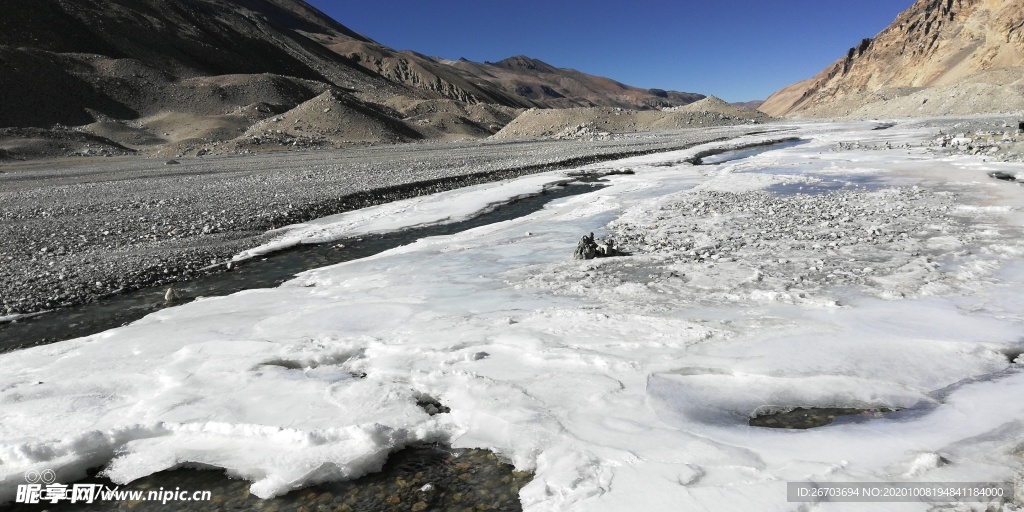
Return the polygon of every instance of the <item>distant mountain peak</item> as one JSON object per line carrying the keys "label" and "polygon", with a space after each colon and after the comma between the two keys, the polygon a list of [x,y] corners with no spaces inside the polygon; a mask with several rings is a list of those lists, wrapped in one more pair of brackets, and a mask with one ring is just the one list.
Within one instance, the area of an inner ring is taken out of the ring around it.
{"label": "distant mountain peak", "polygon": [[532,71],[543,73],[558,73],[558,69],[540,60],[523,55],[517,55],[502,60],[492,64],[492,65],[514,70],[517,69]]}

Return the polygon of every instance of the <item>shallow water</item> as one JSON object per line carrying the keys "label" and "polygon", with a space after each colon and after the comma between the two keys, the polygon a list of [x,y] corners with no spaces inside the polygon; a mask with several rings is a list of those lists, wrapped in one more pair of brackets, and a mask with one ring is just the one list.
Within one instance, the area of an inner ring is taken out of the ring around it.
{"label": "shallow water", "polygon": [[857,191],[861,192],[877,190],[891,185],[875,177],[863,175],[820,176],[806,175],[814,181],[776,184],[765,188],[765,191],[773,194],[790,196],[798,194],[819,195],[840,191]]}
{"label": "shallow water", "polygon": [[799,146],[808,143],[809,141],[796,139],[759,146],[742,149],[730,150],[717,154],[700,158],[700,165],[712,165],[725,163],[743,159],[758,155],[770,151],[789,148]]}
{"label": "shallow water", "polygon": [[[516,471],[489,451],[474,449],[456,449],[440,446],[419,446],[404,449],[391,455],[381,471],[347,482],[331,482],[305,488],[268,500],[249,495],[249,481],[229,478],[222,471],[181,469],[160,472],[120,486],[106,479],[93,476],[76,484],[89,484],[122,491],[141,491],[140,499],[105,500],[98,498],[92,503],[23,504],[14,506],[12,511],[165,511],[254,510],[283,512],[324,510],[361,512],[392,511],[450,511],[481,510],[513,512],[523,510],[518,498],[518,490],[533,479],[530,473]],[[184,491],[189,498],[196,492],[209,492],[209,499],[200,501],[148,500],[150,491],[157,497]]]}
{"label": "shallow water", "polygon": [[[799,176],[810,181],[777,184],[764,188],[767,192],[780,195],[790,195],[799,194],[818,195],[841,190],[873,191],[891,185],[875,175],[857,175],[853,174],[835,175],[818,174],[813,172],[817,167],[783,166],[772,165],[739,172],[739,174],[753,173],[792,176]],[[727,151],[700,159],[699,165],[713,165],[738,161],[771,151],[795,147],[809,143],[809,140],[793,139],[766,145]]]}
{"label": "shallow water", "polygon": [[463,221],[408,229],[389,233],[342,240],[325,244],[309,244],[278,252],[257,260],[250,260],[230,271],[205,275],[193,280],[175,284],[174,288],[180,299],[169,302],[164,299],[167,287],[151,287],[112,296],[93,303],[58,310],[45,314],[0,325],[0,353],[90,335],[130,323],[158,310],[190,301],[198,297],[221,296],[249,289],[275,287],[304,271],[367,257],[426,237],[452,234],[478,227],[521,217],[540,210],[550,201],[589,192],[600,186],[593,178],[582,178],[579,183],[572,183],[502,205],[487,212]]}

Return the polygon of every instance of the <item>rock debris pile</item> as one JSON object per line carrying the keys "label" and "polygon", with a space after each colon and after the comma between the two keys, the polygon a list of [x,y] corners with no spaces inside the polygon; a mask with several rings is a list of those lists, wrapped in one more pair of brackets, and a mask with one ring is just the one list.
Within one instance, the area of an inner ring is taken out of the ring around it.
{"label": "rock debris pile", "polygon": [[[1024,161],[1024,129],[1020,128],[1024,123],[1009,117],[998,117],[979,119],[965,119],[953,124],[947,122],[938,124],[923,122],[921,126],[933,126],[939,128],[934,136],[914,142],[904,141],[895,143],[882,139],[838,142],[831,150],[837,152],[855,150],[875,150],[908,149],[915,147],[924,148],[933,153],[944,155],[977,155],[989,160],[1017,162]],[[890,123],[875,128],[880,130],[889,128],[894,124]]]}
{"label": "rock debris pile", "polygon": [[955,134],[942,134],[933,141],[934,145],[944,148],[948,148],[955,153],[977,155],[981,154],[988,155],[994,155],[1024,142],[1024,134],[1019,130],[1008,129],[1001,131],[981,131],[973,133],[962,132]]}
{"label": "rock debris pile", "polygon": [[599,107],[562,109],[556,110],[532,109],[525,111],[492,136],[493,139],[514,139],[544,137],[557,139],[600,140],[617,137],[630,133],[686,129],[691,128],[765,123],[773,119],[763,113],[752,109],[732,106],[716,98],[710,97],[688,105],[657,110],[646,110],[642,111],[618,108]]}
{"label": "rock debris pile", "polygon": [[571,139],[602,140],[609,140],[612,136],[611,132],[595,130],[581,124],[571,127],[567,127],[560,132],[551,137],[556,140]]}
{"label": "rock debris pile", "polygon": [[[931,273],[938,265],[935,261],[948,246],[962,247],[972,236],[951,215],[954,197],[914,187],[898,187],[872,192],[839,192],[819,195],[797,194],[786,196],[759,191],[736,193],[732,192],[704,191],[662,206],[661,210],[652,212],[649,222],[623,222],[615,225],[617,236],[625,248],[644,254],[670,254],[678,264],[736,263],[756,270],[757,280],[772,278],[788,280],[787,287],[808,287],[830,285],[878,285],[887,281],[885,277],[900,272]],[[897,295],[910,290],[888,290]]]}
{"label": "rock debris pile", "polygon": [[0,162],[25,160],[42,155],[53,157],[117,157],[135,155],[136,151],[106,139],[83,131],[77,128],[56,125],[50,129],[36,128],[22,128],[8,127],[0,128],[0,145],[4,146],[0,151]]}
{"label": "rock debris pile", "polygon": [[958,206],[954,193],[911,187],[893,187],[872,191],[840,191],[817,195],[807,194],[779,195],[762,190],[741,192],[694,189],[631,209],[608,227],[628,257],[559,264],[546,269],[530,268],[508,274],[507,278],[525,286],[545,288],[555,292],[613,301],[629,296],[631,305],[662,310],[668,300],[678,304],[756,302],[780,302],[836,307],[835,290],[850,286],[887,300],[936,294],[977,284],[987,260],[977,248],[1014,245],[1019,234],[988,228],[982,212]]}

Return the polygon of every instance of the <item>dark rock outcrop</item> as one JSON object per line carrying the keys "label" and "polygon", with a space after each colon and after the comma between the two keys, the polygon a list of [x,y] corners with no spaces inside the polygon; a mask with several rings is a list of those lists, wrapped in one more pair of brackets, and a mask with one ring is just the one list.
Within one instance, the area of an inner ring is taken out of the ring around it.
{"label": "dark rock outcrop", "polygon": [[573,254],[574,259],[586,260],[603,257],[609,257],[622,255],[615,243],[612,239],[607,238],[599,242],[595,240],[594,233],[582,237],[577,246]]}

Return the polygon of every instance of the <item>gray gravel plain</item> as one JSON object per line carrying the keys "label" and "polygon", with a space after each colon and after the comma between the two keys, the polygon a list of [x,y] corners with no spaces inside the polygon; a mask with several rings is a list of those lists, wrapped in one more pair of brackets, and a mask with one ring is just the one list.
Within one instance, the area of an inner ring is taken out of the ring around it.
{"label": "gray gravel plain", "polygon": [[189,279],[203,272],[224,270],[223,263],[236,253],[268,241],[267,230],[380,203],[475,184],[646,153],[674,150],[745,134],[785,129],[760,124],[621,136],[605,141],[543,140],[410,144],[337,150],[179,159],[179,163],[143,158],[96,158],[85,161],[62,160],[0,165],[0,316],[31,313],[90,302],[109,294]]}

